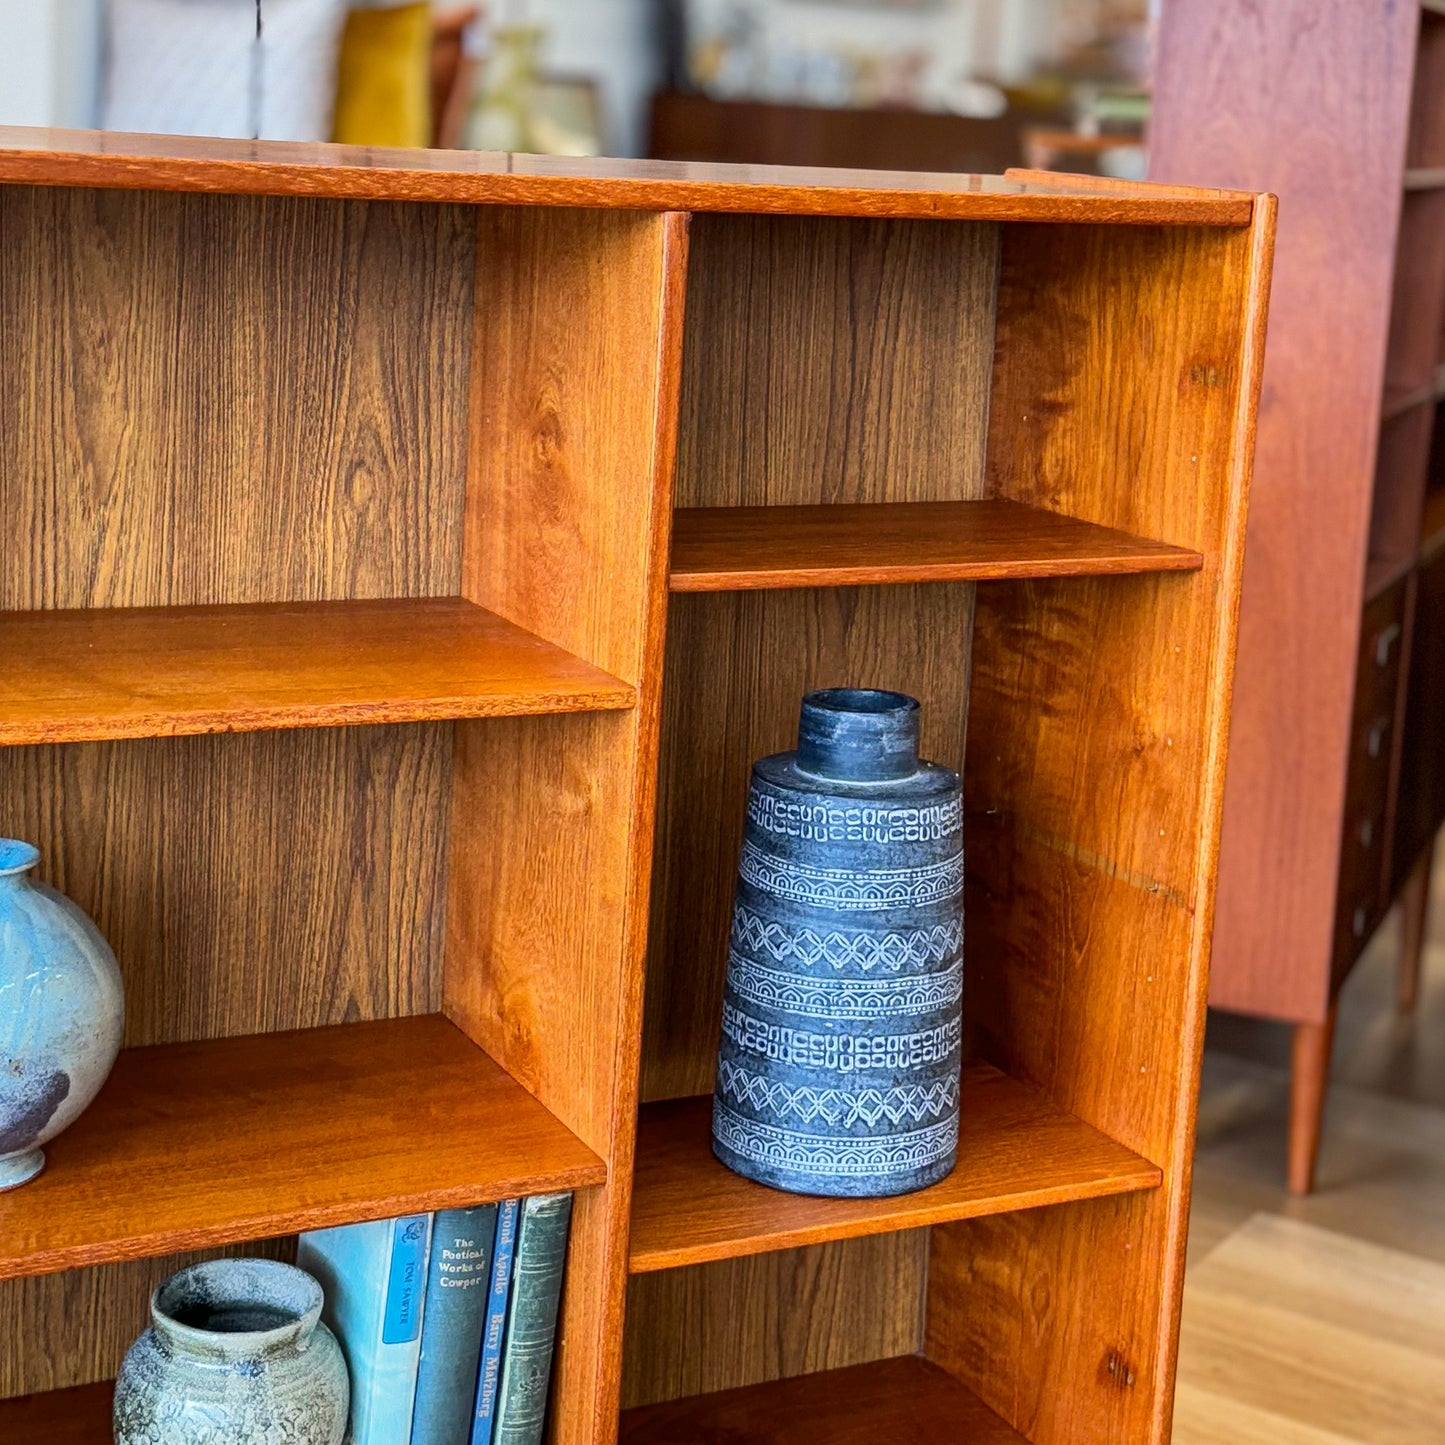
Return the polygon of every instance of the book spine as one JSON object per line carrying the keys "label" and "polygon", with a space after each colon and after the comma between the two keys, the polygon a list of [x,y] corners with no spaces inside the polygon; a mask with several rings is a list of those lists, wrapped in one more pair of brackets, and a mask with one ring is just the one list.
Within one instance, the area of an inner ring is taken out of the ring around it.
{"label": "book spine", "polygon": [[299,1241],[297,1261],[321,1282],[326,1298],[325,1317],[342,1345],[351,1377],[352,1401],[349,1441],[353,1445],[397,1445],[410,1439],[420,1351],[432,1216],[422,1214],[307,1233]]}
{"label": "book spine", "polygon": [[434,1220],[428,1269],[411,1445],[468,1445],[482,1342],[489,1297],[489,1279],[498,1206],[493,1205],[438,1211]]}
{"label": "book spine", "polygon": [[470,1445],[490,1445],[492,1434],[500,1371],[500,1363],[512,1274],[520,1202],[514,1199],[502,1202],[499,1209],[490,1275],[490,1286],[485,1329],[480,1357]]}
{"label": "book spine", "polygon": [[516,1248],[516,1258],[498,1393],[494,1445],[540,1445],[544,1428],[569,1232],[572,1197],[571,1193],[535,1196],[524,1201]]}

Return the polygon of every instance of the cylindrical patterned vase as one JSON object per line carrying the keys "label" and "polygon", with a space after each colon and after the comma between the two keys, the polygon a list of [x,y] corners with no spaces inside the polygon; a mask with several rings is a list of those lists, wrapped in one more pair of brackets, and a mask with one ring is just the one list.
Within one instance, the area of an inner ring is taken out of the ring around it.
{"label": "cylindrical patterned vase", "polygon": [[939,1181],[954,1167],[957,1147],[963,954],[961,782],[957,773],[918,758],[919,703],[905,694],[833,688],[803,699],[797,751],[761,759],[753,769],[731,933],[713,1119],[713,1151],[725,1165],[751,1179],[786,1191],[820,1195],[877,1196],[909,1192]]}

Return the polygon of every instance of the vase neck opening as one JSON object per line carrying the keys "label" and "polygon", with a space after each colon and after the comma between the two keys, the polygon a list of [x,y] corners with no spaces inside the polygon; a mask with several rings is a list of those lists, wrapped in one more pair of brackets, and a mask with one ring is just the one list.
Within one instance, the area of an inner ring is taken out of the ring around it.
{"label": "vase neck opening", "polygon": [[919,771],[919,703],[903,693],[871,689],[835,688],[810,693],[802,700],[796,764],[805,773],[830,780],[863,783],[893,781],[911,776]]}
{"label": "vase neck opening", "polygon": [[20,881],[37,866],[40,860],[39,850],[32,844],[18,839],[0,838],[0,887]]}
{"label": "vase neck opening", "polygon": [[163,1283],[152,1296],[151,1316],[157,1332],[190,1356],[218,1360],[253,1357],[302,1345],[315,1331],[323,1303],[321,1287],[305,1272],[277,1261],[253,1259],[209,1261],[181,1271]]}

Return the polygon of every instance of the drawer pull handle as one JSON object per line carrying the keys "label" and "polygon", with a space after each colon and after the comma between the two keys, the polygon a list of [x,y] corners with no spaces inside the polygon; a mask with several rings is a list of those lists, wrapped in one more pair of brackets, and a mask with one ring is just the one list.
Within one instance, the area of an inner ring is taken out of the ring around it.
{"label": "drawer pull handle", "polygon": [[1368,848],[1372,846],[1374,837],[1373,819],[1366,819],[1361,824],[1359,830],[1359,838],[1362,846]]}
{"label": "drawer pull handle", "polygon": [[1392,623],[1377,636],[1375,644],[1375,653],[1377,664],[1381,669],[1389,665],[1391,650],[1403,631],[1399,623]]}
{"label": "drawer pull handle", "polygon": [[1390,729],[1390,717],[1382,716],[1374,721],[1367,732],[1366,741],[1367,753],[1372,759],[1380,757]]}
{"label": "drawer pull handle", "polygon": [[1352,923],[1352,930],[1355,938],[1360,939],[1364,937],[1368,919],[1367,909],[1362,904],[1355,907]]}

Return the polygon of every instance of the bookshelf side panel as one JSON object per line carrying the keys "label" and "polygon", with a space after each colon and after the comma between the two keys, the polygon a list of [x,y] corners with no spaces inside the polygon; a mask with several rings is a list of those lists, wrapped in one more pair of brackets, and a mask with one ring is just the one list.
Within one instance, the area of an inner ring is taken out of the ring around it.
{"label": "bookshelf side panel", "polygon": [[451,806],[445,993],[447,1014],[607,1161],[609,1183],[579,1195],[574,1213],[556,1361],[552,1436],[557,1445],[609,1441],[617,1430],[644,959],[687,242],[687,216],[619,212],[539,210],[484,214],[480,234],[464,595],[638,686],[639,704],[632,712],[458,726]]}
{"label": "bookshelf side panel", "polygon": [[1200,550],[1203,571],[1174,577],[1012,584],[982,591],[976,621],[967,800],[969,961],[965,1009],[988,1057],[1164,1169],[1164,1188],[1150,1195],[949,1226],[936,1232],[930,1268],[929,1352],[1038,1445],[1089,1439],[1163,1442],[1168,1434],[1244,526],[1273,231],[1273,206],[1263,199],[1250,231],[1018,227],[1005,241],[988,475],[994,492]]}

